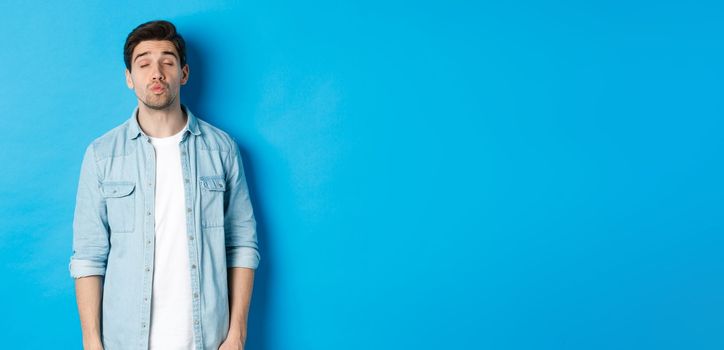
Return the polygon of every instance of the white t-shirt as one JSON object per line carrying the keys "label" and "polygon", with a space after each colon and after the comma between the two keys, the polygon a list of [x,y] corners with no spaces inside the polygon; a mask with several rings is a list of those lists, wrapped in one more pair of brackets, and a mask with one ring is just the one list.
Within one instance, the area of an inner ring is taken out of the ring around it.
{"label": "white t-shirt", "polygon": [[190,276],[184,188],[179,143],[185,129],[170,137],[158,138],[150,137],[156,153],[155,225],[155,250],[152,294],[149,348],[153,350],[195,350],[192,321],[192,296]]}

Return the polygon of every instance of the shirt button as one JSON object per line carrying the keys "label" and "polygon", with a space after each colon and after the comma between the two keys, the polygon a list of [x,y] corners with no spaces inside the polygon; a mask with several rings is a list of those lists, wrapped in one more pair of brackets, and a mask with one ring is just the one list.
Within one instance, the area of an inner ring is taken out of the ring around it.
{"label": "shirt button", "polygon": [[198,324],[199,323],[198,320],[194,320],[194,324]]}
{"label": "shirt button", "polygon": [[187,208],[187,212],[191,213],[190,212],[193,210],[191,208]]}
{"label": "shirt button", "polygon": [[151,241],[149,240],[148,239],[146,243],[150,245]]}
{"label": "shirt button", "polygon": [[148,268],[147,266],[145,269],[146,272],[149,272],[150,270],[149,266]]}
{"label": "shirt button", "polygon": [[194,298],[198,298],[198,293],[195,293],[193,294]]}
{"label": "shirt button", "polygon": [[146,297],[144,297],[144,301],[147,302],[148,300],[148,298]]}
{"label": "shirt button", "polygon": [[185,183],[189,183],[189,179],[185,179]]}
{"label": "shirt button", "polygon": [[194,237],[193,236],[189,236],[189,240],[194,240]]}
{"label": "shirt button", "polygon": [[146,326],[146,324],[144,323],[142,323],[142,328],[145,328]]}
{"label": "shirt button", "polygon": [[194,269],[196,269],[196,265],[194,264],[192,264],[191,268]]}
{"label": "shirt button", "polygon": [[149,212],[148,210],[147,215],[149,215],[150,217],[151,213],[150,210]]}

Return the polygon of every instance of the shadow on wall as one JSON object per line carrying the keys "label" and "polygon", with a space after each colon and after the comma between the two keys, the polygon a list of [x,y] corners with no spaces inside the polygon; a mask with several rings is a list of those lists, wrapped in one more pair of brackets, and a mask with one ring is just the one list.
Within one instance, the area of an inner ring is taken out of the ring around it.
{"label": "shadow on wall", "polygon": [[[265,207],[263,198],[255,195],[261,192],[257,186],[253,156],[246,152],[243,141],[228,130],[225,130],[235,137],[239,145],[254,212],[257,223],[257,230],[261,261],[259,267],[255,273],[254,286],[248,322],[246,350],[263,350],[268,349],[268,340],[272,336],[271,332],[272,328],[268,317],[269,313],[269,292],[274,289],[270,286],[272,270],[270,262],[274,261],[272,248],[267,243],[271,241],[267,237],[267,221],[263,209]],[[207,119],[203,116],[211,115],[209,105],[215,102],[207,99],[206,76],[211,69],[209,62],[205,57],[204,53],[213,52],[212,48],[205,46],[203,38],[203,31],[197,31],[190,35],[182,31],[187,44],[187,59],[190,69],[190,78],[188,82],[182,89],[182,102],[201,118],[214,124],[213,120]],[[238,92],[231,91],[226,97],[216,97],[219,98],[227,98],[238,95]],[[244,77],[231,77],[231,79],[241,79]]]}

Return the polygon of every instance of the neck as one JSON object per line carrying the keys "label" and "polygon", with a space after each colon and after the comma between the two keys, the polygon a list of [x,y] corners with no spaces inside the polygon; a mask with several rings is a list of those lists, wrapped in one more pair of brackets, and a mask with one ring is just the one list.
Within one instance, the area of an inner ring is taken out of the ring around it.
{"label": "neck", "polygon": [[186,124],[187,116],[178,102],[162,110],[151,109],[139,101],[139,105],[137,120],[141,128],[148,136],[161,138],[175,135],[183,129]]}

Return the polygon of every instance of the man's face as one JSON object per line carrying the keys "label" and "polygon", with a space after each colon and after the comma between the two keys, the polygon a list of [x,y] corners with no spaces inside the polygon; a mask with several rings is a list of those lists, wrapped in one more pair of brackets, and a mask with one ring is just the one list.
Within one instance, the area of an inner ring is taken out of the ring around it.
{"label": "man's face", "polygon": [[127,86],[134,91],[139,101],[151,109],[160,110],[166,109],[173,105],[179,95],[181,85],[187,84],[189,72],[189,65],[180,66],[180,60],[174,44],[169,41],[150,40],[140,42],[134,49],[131,59],[131,71],[126,70],[126,78]]}

